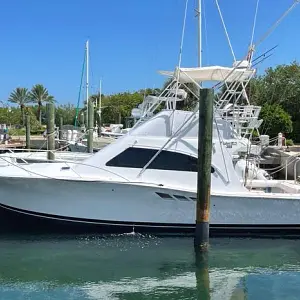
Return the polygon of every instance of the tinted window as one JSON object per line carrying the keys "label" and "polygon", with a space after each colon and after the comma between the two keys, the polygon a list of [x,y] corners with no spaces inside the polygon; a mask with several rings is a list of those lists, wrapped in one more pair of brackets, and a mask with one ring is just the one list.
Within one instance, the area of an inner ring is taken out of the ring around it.
{"label": "tinted window", "polygon": [[[150,165],[147,169],[173,170],[178,171],[182,171],[197,172],[197,159],[191,156],[179,153],[172,152],[163,150],[160,153]],[[119,167],[138,168],[143,168],[157,152],[158,150],[138,148],[129,148],[124,151],[106,163],[107,166]]]}

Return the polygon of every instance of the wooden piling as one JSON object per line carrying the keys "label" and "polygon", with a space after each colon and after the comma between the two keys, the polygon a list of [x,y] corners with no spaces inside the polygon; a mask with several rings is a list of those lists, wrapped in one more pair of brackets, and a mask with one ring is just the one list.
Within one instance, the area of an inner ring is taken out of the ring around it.
{"label": "wooden piling", "polygon": [[201,89],[199,97],[199,116],[198,139],[198,169],[197,190],[196,225],[194,242],[196,247],[207,248],[209,240],[209,228],[210,206],[210,196],[211,174],[212,141],[213,113],[213,104],[214,98],[212,89]]}
{"label": "wooden piling", "polygon": [[94,106],[92,101],[88,101],[88,125],[87,130],[88,128],[88,134],[87,143],[88,153],[93,153],[93,140],[94,122]]}
{"label": "wooden piling", "polygon": [[48,103],[46,104],[47,120],[47,146],[48,154],[47,156],[48,160],[53,160],[55,159],[55,155],[53,151],[55,150],[55,132],[54,134],[55,128],[55,108],[53,103]]}
{"label": "wooden piling", "polygon": [[85,112],[82,112],[80,116],[80,122],[82,127],[85,127]]}
{"label": "wooden piling", "polygon": [[61,142],[63,139],[63,118],[61,115],[60,119],[59,128],[59,141]]}
{"label": "wooden piling", "polygon": [[210,300],[210,285],[209,268],[208,251],[203,251],[200,249],[196,249],[195,254],[195,264],[196,286],[197,300]]}
{"label": "wooden piling", "polygon": [[85,128],[88,128],[88,109],[86,109],[84,113],[86,115],[84,116],[85,122],[84,121]]}
{"label": "wooden piling", "polygon": [[100,112],[97,113],[98,119],[98,130],[97,134],[98,132],[98,137],[100,137],[102,132],[101,128],[102,122],[101,114],[101,110],[100,108]]}
{"label": "wooden piling", "polygon": [[27,113],[25,121],[26,123],[25,122],[26,130],[26,149],[30,149],[31,145],[30,144],[30,115],[28,114]]}

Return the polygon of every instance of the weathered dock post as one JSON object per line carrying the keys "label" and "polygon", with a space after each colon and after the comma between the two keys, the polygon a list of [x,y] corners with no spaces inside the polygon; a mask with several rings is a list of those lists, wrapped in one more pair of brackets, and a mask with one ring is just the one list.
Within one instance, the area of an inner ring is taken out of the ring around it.
{"label": "weathered dock post", "polygon": [[84,121],[85,128],[88,128],[88,108],[85,112],[85,117],[84,115],[85,123]]}
{"label": "weathered dock post", "polygon": [[48,103],[46,104],[47,120],[47,146],[48,154],[47,156],[48,160],[53,160],[55,159],[55,155],[53,151],[55,150],[55,108],[53,103]]}
{"label": "weathered dock post", "polygon": [[25,122],[26,128],[25,126],[26,130],[26,149],[30,149],[31,145],[30,144],[30,115],[28,114],[27,113],[25,121],[26,123]]}
{"label": "weathered dock post", "polygon": [[82,112],[80,116],[80,122],[82,127],[85,127],[85,112]]}
{"label": "weathered dock post", "polygon": [[88,101],[88,128],[87,126],[88,132],[87,145],[88,149],[88,153],[93,153],[93,140],[94,122],[94,106],[92,101]]}
{"label": "weathered dock post", "polygon": [[198,139],[198,168],[197,191],[196,216],[196,225],[194,242],[196,247],[203,249],[207,248],[209,240],[209,228],[210,206],[210,196],[211,174],[212,141],[213,113],[213,89],[200,89],[199,100],[199,116]]}
{"label": "weathered dock post", "polygon": [[101,108],[97,111],[98,121],[98,128],[97,133],[99,138],[100,137],[102,132],[101,126],[102,122],[101,113]]}
{"label": "weathered dock post", "polygon": [[61,116],[59,120],[60,120],[59,125],[59,142],[61,143],[63,139],[63,117]]}
{"label": "weathered dock post", "polygon": [[208,255],[208,251],[202,251],[198,248],[195,252],[195,263],[196,287],[197,295],[196,299],[201,300],[210,300],[210,285],[209,268]]}

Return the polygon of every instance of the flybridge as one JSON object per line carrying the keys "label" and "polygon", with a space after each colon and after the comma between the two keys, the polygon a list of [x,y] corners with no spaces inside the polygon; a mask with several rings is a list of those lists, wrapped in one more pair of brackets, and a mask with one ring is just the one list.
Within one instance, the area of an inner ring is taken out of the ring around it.
{"label": "flybridge", "polygon": [[225,80],[228,82],[243,81],[247,80],[255,74],[255,70],[246,68],[242,65],[238,65],[234,67],[211,66],[207,67],[189,68],[179,68],[174,71],[176,72],[168,71],[159,71],[160,74],[171,77],[177,77],[178,80],[183,83],[192,83],[210,81],[215,81],[222,82]]}
{"label": "flybridge", "polygon": [[[251,105],[246,91],[247,86],[257,71],[251,67],[251,63],[245,59],[239,61],[235,61],[232,67],[216,66],[189,68],[176,68],[175,71],[159,71],[160,74],[171,77],[173,79],[160,96],[156,97],[151,106],[148,107],[154,111],[157,106],[162,102],[166,102],[166,109],[176,109],[176,103],[178,99],[185,99],[189,96],[186,92],[182,98],[182,91],[188,91],[196,100],[196,106],[199,101],[199,90],[202,86],[198,83],[209,82],[216,82],[213,87],[215,91],[214,108],[215,106],[215,118],[226,120],[231,126],[236,135],[240,137],[250,137],[254,129],[258,129],[263,121],[258,119],[261,108],[262,107]],[[192,91],[190,83],[194,84],[197,89]],[[195,111],[199,110],[195,107]]]}

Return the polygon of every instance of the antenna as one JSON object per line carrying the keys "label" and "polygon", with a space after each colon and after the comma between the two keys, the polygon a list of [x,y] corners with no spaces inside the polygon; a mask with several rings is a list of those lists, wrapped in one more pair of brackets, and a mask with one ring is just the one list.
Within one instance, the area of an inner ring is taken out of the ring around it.
{"label": "antenna", "polygon": [[198,23],[198,67],[202,67],[202,0],[198,0],[198,7],[197,11]]}

